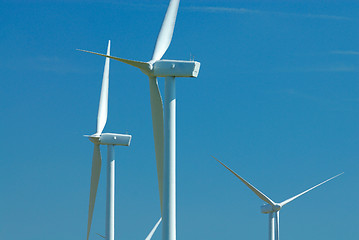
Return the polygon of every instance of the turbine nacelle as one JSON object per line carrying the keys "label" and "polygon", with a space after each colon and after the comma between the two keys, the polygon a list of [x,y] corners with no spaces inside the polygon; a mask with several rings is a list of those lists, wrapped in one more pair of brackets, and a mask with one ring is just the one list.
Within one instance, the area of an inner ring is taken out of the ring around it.
{"label": "turbine nacelle", "polygon": [[152,69],[148,72],[144,72],[145,74],[156,77],[197,77],[199,72],[200,67],[200,63],[196,61],[192,61],[172,60],[157,60],[159,61],[155,61],[152,65]]}
{"label": "turbine nacelle", "polygon": [[125,134],[107,133],[103,133],[101,134],[85,135],[85,137],[88,137],[90,141],[96,144],[105,145],[114,145],[129,146],[131,141],[132,136],[130,135]]}
{"label": "turbine nacelle", "polygon": [[265,214],[276,212],[280,210],[282,206],[280,204],[276,204],[273,206],[269,204],[265,204],[261,206],[261,211],[264,215]]}

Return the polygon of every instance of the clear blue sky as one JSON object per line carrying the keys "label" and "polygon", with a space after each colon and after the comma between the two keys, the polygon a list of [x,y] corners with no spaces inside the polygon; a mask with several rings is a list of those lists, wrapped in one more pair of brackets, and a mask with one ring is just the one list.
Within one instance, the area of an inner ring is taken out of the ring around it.
{"label": "clear blue sky", "polygon": [[[177,238],[191,240],[268,239],[268,216],[260,213],[261,200],[214,160],[210,156],[218,157],[275,201],[282,201],[340,172],[345,174],[287,205],[281,212],[281,239],[306,239],[342,240],[359,238],[359,41],[359,1],[300,1],[182,0],[172,43],[164,58],[188,60],[192,54],[202,64],[198,79],[177,79]],[[85,240],[93,145],[81,135],[95,133],[97,112],[104,58],[76,51],[76,47],[105,53],[108,40],[112,40],[112,55],[145,61],[150,60],[168,1],[131,0],[84,1],[76,0],[52,1],[15,1],[0,1],[0,130],[2,136],[0,142],[0,239],[23,240]],[[111,61],[109,117],[104,131],[133,134],[133,140],[130,148],[116,147],[116,239],[144,239],[160,215],[153,137],[147,77],[138,70],[119,62]],[[94,233],[104,234],[105,198],[105,171],[102,172],[94,216],[91,239],[102,239]],[[153,239],[161,239],[160,230]],[[107,151],[103,148],[103,159]]]}

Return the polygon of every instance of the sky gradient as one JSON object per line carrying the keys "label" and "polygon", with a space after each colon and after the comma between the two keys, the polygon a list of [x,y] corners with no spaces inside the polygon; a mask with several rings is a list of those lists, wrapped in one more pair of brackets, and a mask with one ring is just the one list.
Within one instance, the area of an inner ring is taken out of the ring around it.
{"label": "sky gradient", "polygon": [[[283,201],[340,172],[345,174],[286,205],[281,211],[280,235],[282,239],[323,239],[327,240],[358,239],[359,163],[359,1],[303,1],[181,0],[172,43],[163,58],[187,60],[194,58],[202,65],[197,79],[177,78],[177,238],[191,240],[268,239],[268,216],[260,213],[261,200],[210,156],[215,156],[275,201]],[[105,58],[77,51],[77,48],[104,53],[110,39],[112,56],[145,61],[150,60],[159,30],[168,4],[167,0],[100,1],[58,0],[28,1],[0,1],[0,107],[1,119],[0,162],[1,190],[0,239],[23,240],[77,240],[86,238],[87,217],[93,144],[82,135],[95,133],[98,104]],[[160,216],[160,209],[147,77],[138,69],[110,60],[109,116],[104,132],[128,133],[133,136],[130,148],[116,147],[116,239],[144,239]],[[90,239],[102,239],[94,233],[104,234],[106,178],[106,148],[102,147],[103,164]],[[152,239],[161,239],[160,228]],[[163,94],[164,81],[160,78],[159,83]]]}

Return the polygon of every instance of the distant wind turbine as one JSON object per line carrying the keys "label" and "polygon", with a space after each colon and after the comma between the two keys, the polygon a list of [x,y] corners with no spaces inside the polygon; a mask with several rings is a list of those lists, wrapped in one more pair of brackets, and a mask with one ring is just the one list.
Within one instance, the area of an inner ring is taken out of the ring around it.
{"label": "distant wind turbine", "polygon": [[277,203],[272,200],[240,176],[216,158],[212,156],[215,159],[222,165],[226,168],[240,180],[250,189],[261,199],[267,203],[267,204],[261,206],[261,212],[265,214],[269,214],[269,240],[279,240],[279,212],[283,206],[284,206],[290,202],[301,196],[306,193],[323,184],[343,174],[343,172],[322,182],[310,188],[303,192],[280,203]]}
{"label": "distant wind turbine", "polygon": [[[101,169],[101,160],[100,145],[107,145],[107,189],[106,212],[106,235],[104,236],[99,234],[97,235],[109,240],[114,240],[114,204],[115,186],[114,188],[115,180],[115,165],[114,146],[118,145],[125,146],[129,146],[132,136],[126,134],[106,133],[102,133],[107,121],[108,109],[109,72],[109,58],[106,59],[103,76],[97,120],[97,130],[95,134],[87,136],[94,144],[94,148],[92,164],[91,182],[89,204],[87,234],[87,240],[89,239],[90,232],[98,185]],[[160,219],[148,236],[145,240],[150,240],[161,220]],[[110,40],[108,43],[107,55],[110,55]]]}
{"label": "distant wind turbine", "polygon": [[[195,61],[171,60],[163,60],[161,59],[167,50],[171,42],[176,20],[180,0],[171,0],[170,2],[158,36],[151,61],[145,62],[125,59],[111,56],[108,54],[102,54],[83,50],[79,50],[110,58],[138,68],[149,77],[150,99],[152,114],[153,129],[157,167],[162,218],[163,218],[163,225],[162,240],[176,240],[176,143],[176,96],[175,77],[197,77],[199,72],[200,63]],[[162,100],[157,81],[157,77],[165,77],[165,99],[163,107]]]}

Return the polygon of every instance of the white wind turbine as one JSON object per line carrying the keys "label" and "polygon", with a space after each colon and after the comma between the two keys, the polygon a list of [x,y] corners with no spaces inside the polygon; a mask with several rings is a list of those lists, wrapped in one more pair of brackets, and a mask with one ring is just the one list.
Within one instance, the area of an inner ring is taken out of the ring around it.
{"label": "white wind turbine", "polygon": [[[106,235],[101,237],[110,240],[114,240],[114,200],[115,190],[114,186],[115,182],[115,166],[114,145],[129,146],[132,135],[111,133],[102,133],[107,121],[108,109],[109,72],[109,58],[106,59],[103,76],[97,120],[97,130],[95,134],[86,136],[94,143],[94,148],[92,164],[91,182],[89,204],[87,234],[87,240],[89,239],[89,237],[91,226],[97,191],[101,169],[101,160],[100,145],[107,145],[107,188],[106,211]],[[150,240],[161,220],[160,219],[145,240]],[[107,55],[110,55],[110,40],[108,43]]]}
{"label": "white wind turbine", "polygon": [[267,203],[267,204],[261,206],[261,212],[265,214],[269,214],[269,240],[279,240],[279,212],[283,206],[284,206],[290,202],[301,196],[306,193],[323,184],[343,174],[343,172],[322,182],[310,188],[303,192],[280,203],[276,203],[244,179],[224,164],[216,158],[212,156],[215,159],[232,173],[239,179],[249,188],[261,199]]}
{"label": "white wind turbine", "polygon": [[[197,77],[199,72],[200,63],[195,61],[169,60],[160,60],[170,45],[174,29],[179,4],[179,0],[171,0],[168,7],[155,47],[151,61],[145,62],[137,61],[120,58],[98,53],[82,50],[81,51],[87,52],[106,57],[125,63],[138,68],[149,77],[150,99],[152,113],[153,129],[156,156],[162,219],[163,217],[163,225],[162,240],[176,240],[176,170],[175,166],[176,162],[176,98],[175,77]],[[165,77],[165,98],[163,106],[160,92],[158,86],[157,77]]]}

